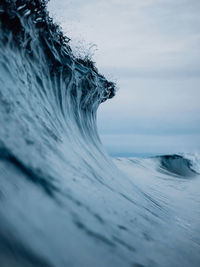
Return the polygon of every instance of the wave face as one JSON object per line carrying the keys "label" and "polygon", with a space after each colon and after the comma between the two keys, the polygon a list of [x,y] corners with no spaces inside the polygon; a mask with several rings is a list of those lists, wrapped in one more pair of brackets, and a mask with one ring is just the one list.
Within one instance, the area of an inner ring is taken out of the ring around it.
{"label": "wave face", "polygon": [[166,171],[177,176],[182,178],[185,177],[190,177],[195,176],[199,174],[198,170],[195,169],[195,165],[193,160],[192,162],[192,159],[185,157],[181,155],[175,155],[177,154],[173,155],[169,155],[159,156],[157,157],[159,161],[160,167],[161,169]]}
{"label": "wave face", "polygon": [[198,167],[199,159],[183,156],[165,156],[148,159],[110,159],[105,152],[98,136],[96,124],[96,111],[101,103],[115,95],[115,85],[100,74],[91,61],[76,58],[71,51],[69,40],[49,16],[46,7],[46,1],[32,0],[1,0],[0,5],[0,173],[0,266],[54,266],[58,267],[75,266],[133,266],[137,267],[148,266],[199,266],[200,262],[200,211],[199,206],[200,200],[199,189],[200,183]]}

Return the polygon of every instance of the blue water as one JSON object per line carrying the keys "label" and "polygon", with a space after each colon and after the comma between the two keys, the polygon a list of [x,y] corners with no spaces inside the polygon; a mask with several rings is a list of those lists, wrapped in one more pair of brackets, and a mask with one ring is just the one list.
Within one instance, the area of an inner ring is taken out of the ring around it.
{"label": "blue water", "polygon": [[0,162],[0,266],[26,266],[86,267],[125,266],[145,267],[162,266],[191,266],[198,267],[200,263],[200,174],[199,155],[186,154],[143,157],[124,157],[111,158],[105,151],[98,135],[96,124],[96,113],[99,105],[115,95],[115,85],[100,74],[91,61],[76,58],[72,52],[68,38],[63,36],[62,31],[49,17],[46,8],[46,1],[35,0],[31,1],[15,1],[1,0],[0,7]]}

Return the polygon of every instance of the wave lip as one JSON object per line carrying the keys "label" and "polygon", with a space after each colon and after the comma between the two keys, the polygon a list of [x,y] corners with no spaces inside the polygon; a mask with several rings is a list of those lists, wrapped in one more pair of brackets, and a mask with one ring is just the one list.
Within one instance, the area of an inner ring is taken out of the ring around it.
{"label": "wave lip", "polygon": [[156,157],[157,158],[159,159],[160,168],[165,171],[169,172],[177,176],[184,177],[191,177],[195,176],[199,174],[194,168],[192,160],[181,155],[177,154],[172,154],[174,155],[164,155]]}
{"label": "wave lip", "polygon": [[[87,59],[76,58],[73,54],[69,43],[70,39],[64,35],[60,27],[50,17],[46,6],[48,1],[44,0],[35,0],[31,1],[19,0],[17,1],[1,0],[0,5],[0,46],[5,49],[9,48],[16,53],[18,52],[23,61],[28,62],[32,66],[37,66],[36,73],[38,86],[42,87],[40,78],[41,70],[45,73],[53,87],[57,86],[61,84],[70,95],[73,105],[77,105],[76,109],[89,110],[89,112],[96,112],[98,105],[115,95],[115,85],[112,81],[107,81],[105,77],[99,73],[93,62]],[[59,95],[60,91],[55,93]],[[63,103],[66,100],[62,99]]]}

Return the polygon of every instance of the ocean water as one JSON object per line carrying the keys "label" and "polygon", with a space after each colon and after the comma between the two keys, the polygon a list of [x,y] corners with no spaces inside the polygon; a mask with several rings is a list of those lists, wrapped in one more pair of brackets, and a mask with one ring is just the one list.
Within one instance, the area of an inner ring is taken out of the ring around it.
{"label": "ocean water", "polygon": [[200,158],[198,154],[183,154],[142,157],[112,158],[107,155],[99,138],[96,125],[96,113],[99,105],[115,95],[115,85],[100,74],[91,61],[77,58],[73,55],[68,38],[63,36],[62,32],[49,16],[46,7],[46,1],[32,0],[1,0],[0,5],[0,179],[0,266],[18,267],[19,266],[94,267],[121,267],[125,266],[140,267],[168,266],[181,267],[200,266]]}

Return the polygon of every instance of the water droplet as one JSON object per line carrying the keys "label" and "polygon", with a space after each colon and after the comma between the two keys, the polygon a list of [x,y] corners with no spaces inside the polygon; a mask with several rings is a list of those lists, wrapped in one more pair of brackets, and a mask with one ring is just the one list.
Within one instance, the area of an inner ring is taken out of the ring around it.
{"label": "water droplet", "polygon": [[26,17],[26,16],[30,15],[31,11],[27,9],[24,13],[23,15]]}
{"label": "water droplet", "polygon": [[26,4],[23,5],[17,8],[18,12],[19,11],[25,7],[26,7]]}

